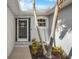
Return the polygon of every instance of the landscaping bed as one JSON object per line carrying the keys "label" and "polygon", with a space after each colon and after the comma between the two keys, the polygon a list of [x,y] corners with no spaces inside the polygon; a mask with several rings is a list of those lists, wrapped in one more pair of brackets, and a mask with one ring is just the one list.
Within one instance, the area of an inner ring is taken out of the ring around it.
{"label": "landscaping bed", "polygon": [[[30,51],[32,58],[33,59],[48,59],[50,58],[48,58],[44,55],[43,54],[42,44],[41,46],[40,42],[38,42],[34,40],[32,41],[32,45],[29,46]],[[67,56],[63,55],[63,51],[61,47],[52,47],[52,52],[51,50],[52,58],[51,59],[69,59]],[[44,45],[46,50],[48,50],[48,46],[46,45]]]}

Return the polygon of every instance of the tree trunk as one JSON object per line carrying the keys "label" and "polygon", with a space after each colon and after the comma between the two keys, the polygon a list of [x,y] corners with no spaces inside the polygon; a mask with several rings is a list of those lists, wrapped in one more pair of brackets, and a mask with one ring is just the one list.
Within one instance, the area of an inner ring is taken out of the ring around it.
{"label": "tree trunk", "polygon": [[57,24],[57,20],[58,14],[61,8],[62,4],[64,1],[65,0],[57,0],[57,3],[55,9],[54,16],[52,20],[53,20],[52,25],[52,27],[50,36],[49,40],[50,38],[50,44],[49,42],[48,50],[46,55],[48,58],[52,58],[51,54],[52,48],[53,43],[55,47],[56,46],[55,41],[55,32]]}
{"label": "tree trunk", "polygon": [[46,50],[43,43],[40,33],[38,26],[37,19],[36,11],[35,4],[35,0],[32,0],[33,8],[34,15],[35,19],[36,30],[37,30],[40,41],[42,46],[43,52],[43,54],[46,54]]}
{"label": "tree trunk", "polygon": [[57,22],[58,10],[58,5],[56,5],[54,15],[53,20],[51,33],[50,38],[50,42],[48,48],[47,54],[45,55],[49,58],[52,58],[51,54],[52,46],[54,42],[55,38],[55,33]]}

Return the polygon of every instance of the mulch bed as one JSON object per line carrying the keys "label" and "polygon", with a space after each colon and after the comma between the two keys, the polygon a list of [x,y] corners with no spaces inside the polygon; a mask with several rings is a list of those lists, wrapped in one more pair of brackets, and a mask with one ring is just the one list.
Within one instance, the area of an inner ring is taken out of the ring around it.
{"label": "mulch bed", "polygon": [[[30,51],[32,58],[33,59],[48,59],[50,58],[45,57],[43,54],[42,49],[40,53],[39,51],[36,55],[32,55],[31,46],[29,46]],[[54,57],[50,59],[70,59],[67,57],[66,57],[59,55],[51,55]]]}

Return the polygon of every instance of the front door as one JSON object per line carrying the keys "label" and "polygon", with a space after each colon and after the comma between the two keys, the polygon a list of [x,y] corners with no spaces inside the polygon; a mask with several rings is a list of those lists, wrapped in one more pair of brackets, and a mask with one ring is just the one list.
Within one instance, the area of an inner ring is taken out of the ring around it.
{"label": "front door", "polygon": [[17,19],[17,41],[28,41],[28,27],[29,29],[28,24],[28,20],[30,19]]}

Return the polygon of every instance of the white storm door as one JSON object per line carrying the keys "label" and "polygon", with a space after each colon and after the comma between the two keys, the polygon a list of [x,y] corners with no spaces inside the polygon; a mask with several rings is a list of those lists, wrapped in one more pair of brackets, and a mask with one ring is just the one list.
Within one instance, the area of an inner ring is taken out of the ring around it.
{"label": "white storm door", "polygon": [[17,19],[17,41],[28,41],[28,20],[30,19]]}

